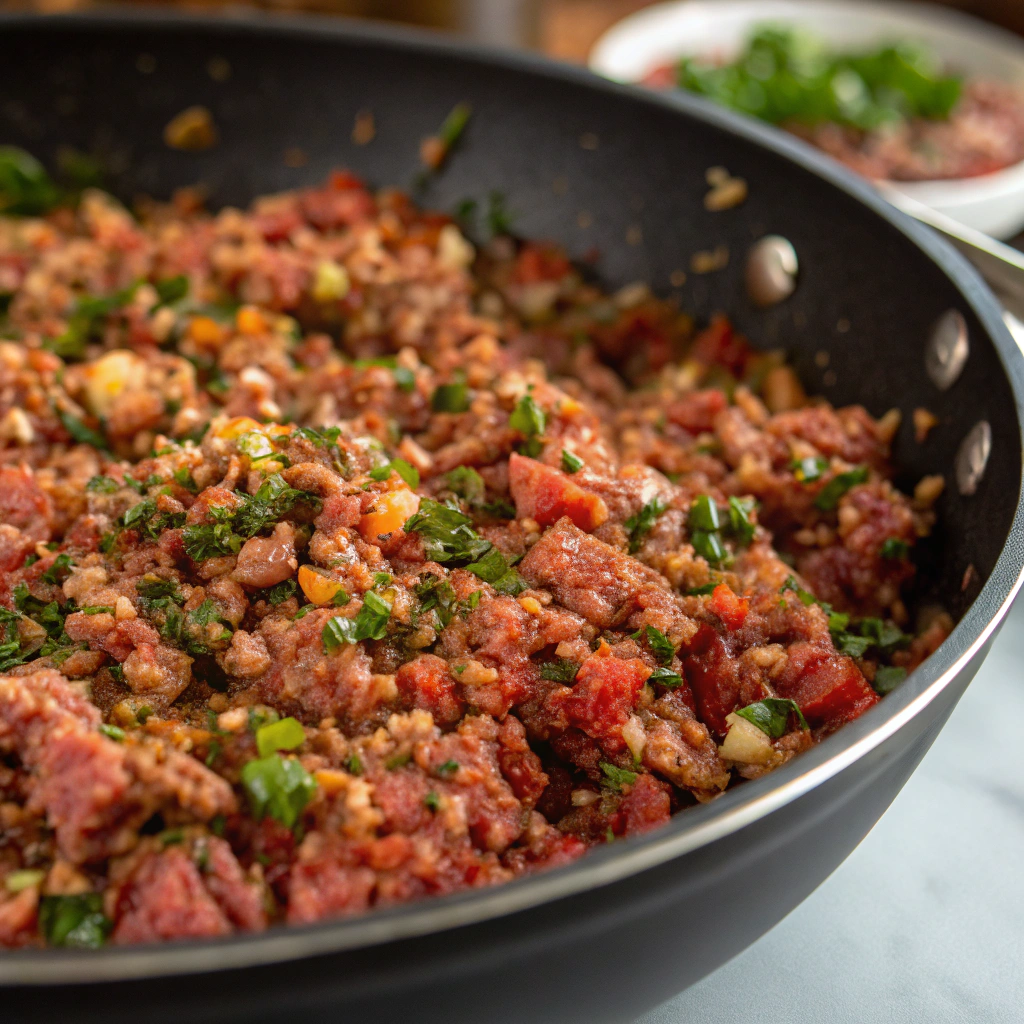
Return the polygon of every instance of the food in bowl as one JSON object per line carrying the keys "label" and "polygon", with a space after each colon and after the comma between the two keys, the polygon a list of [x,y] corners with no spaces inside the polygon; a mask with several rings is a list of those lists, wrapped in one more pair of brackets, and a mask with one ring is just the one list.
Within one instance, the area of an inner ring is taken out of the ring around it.
{"label": "food in bowl", "polygon": [[653,68],[644,81],[656,87],[681,87],[793,132],[869,178],[899,181],[919,181],[969,178],[995,172],[1024,160],[1024,98],[1015,86],[999,81],[949,74],[926,48],[906,43],[888,44],[871,50],[831,51],[813,35],[795,28],[766,25],[754,30],[742,52],[733,60],[690,56]]}
{"label": "food in bowl", "polygon": [[912,548],[931,528],[942,478],[925,478],[911,498],[894,488],[889,453],[899,416],[810,400],[780,353],[755,351],[721,316],[699,330],[675,304],[636,284],[610,295],[586,281],[557,247],[499,235],[476,247],[453,217],[418,210],[401,191],[371,191],[353,174],[209,215],[193,191],[130,212],[96,189],[69,202],[28,156],[16,162],[0,227],[0,287],[8,299],[0,351],[0,627],[0,945],[85,947],[210,937],[314,921],[500,882],[572,861],[592,847],[659,827],[673,814],[780,766],[872,706],[945,639],[952,623],[943,613],[911,625]]}

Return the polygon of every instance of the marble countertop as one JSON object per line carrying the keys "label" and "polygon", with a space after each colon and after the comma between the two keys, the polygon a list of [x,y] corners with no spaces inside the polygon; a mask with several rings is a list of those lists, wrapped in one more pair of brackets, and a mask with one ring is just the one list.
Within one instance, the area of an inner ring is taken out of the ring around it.
{"label": "marble countertop", "polygon": [[1024,753],[1024,602],[1014,607],[988,658],[929,753],[873,831],[825,883],[771,932],[713,975],[642,1018],[635,1024],[734,1024],[747,1018],[755,1004],[757,1024],[992,1024],[1024,1020]]}

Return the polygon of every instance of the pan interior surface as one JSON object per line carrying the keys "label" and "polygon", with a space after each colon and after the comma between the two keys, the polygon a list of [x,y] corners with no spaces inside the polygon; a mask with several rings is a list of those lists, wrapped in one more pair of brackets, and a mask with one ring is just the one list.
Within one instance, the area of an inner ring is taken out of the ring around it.
{"label": "pan interior surface", "polygon": [[[347,29],[311,22],[114,17],[6,20],[0,44],[5,70],[0,140],[28,149],[50,166],[64,145],[100,157],[111,173],[111,190],[125,201],[143,193],[163,198],[182,185],[204,182],[211,207],[244,204],[257,195],[315,182],[344,166],[376,185],[415,188],[421,205],[444,210],[500,192],[523,237],[555,239],[611,288],[643,280],[661,295],[676,291],[699,322],[724,310],[759,348],[785,348],[809,391],[837,405],[860,402],[875,416],[897,407],[903,419],[894,447],[903,490],[931,473],[946,477],[937,533],[922,554],[929,588],[921,600],[938,598],[960,622],[950,639],[907,683],[868,714],[771,776],[676,818],[662,832],[590,855],[575,866],[495,890],[374,914],[367,918],[216,944],[216,966],[239,965],[373,943],[495,916],[634,873],[741,826],[849,764],[914,716],[987,641],[1020,582],[1023,362],[984,286],[953,252],[888,208],[865,187],[799,145],[684,97],[651,97],[528,58],[497,57],[418,37]],[[211,944],[156,950],[110,950],[85,958],[54,952],[17,954],[0,961],[0,982],[60,981],[212,969]],[[793,297],[765,311],[745,298],[744,266],[751,244],[771,233],[789,239],[799,256],[800,278]],[[925,370],[934,325],[952,310],[964,318],[970,351],[959,377],[942,391]],[[444,171],[418,187],[418,146],[462,100],[472,104],[473,117]],[[202,153],[177,152],[164,145],[163,128],[176,113],[195,104],[210,110],[220,142]],[[990,454],[971,492],[957,486],[953,457],[980,423],[988,424]],[[749,183],[749,198],[734,210],[706,210],[706,171],[720,165]],[[913,411],[926,408],[940,419],[925,445],[914,440]],[[726,253],[725,266],[712,274],[694,273],[694,256],[715,250]],[[373,114],[376,136],[365,146],[352,139],[354,121],[365,110]]]}

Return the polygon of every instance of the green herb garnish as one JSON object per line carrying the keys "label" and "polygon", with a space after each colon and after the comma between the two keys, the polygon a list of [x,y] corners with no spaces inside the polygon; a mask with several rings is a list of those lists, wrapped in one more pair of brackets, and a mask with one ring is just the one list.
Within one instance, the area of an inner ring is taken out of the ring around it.
{"label": "green herb garnish", "polygon": [[908,556],[910,548],[908,542],[896,537],[890,537],[885,540],[880,550],[881,557],[888,560],[892,560],[904,558]]}
{"label": "green herb garnish", "polygon": [[383,481],[388,479],[392,472],[396,473],[407,483],[409,487],[414,489],[420,485],[420,474],[412,465],[402,458],[396,458],[381,466],[376,467],[369,472],[369,476],[376,481]]}
{"label": "green herb garnish", "polygon": [[800,728],[810,729],[800,708],[793,700],[778,698],[766,698],[736,711],[737,715],[750,722],[772,738],[780,738],[787,731],[790,715],[795,714]]}
{"label": "green herb garnish", "polygon": [[284,758],[275,753],[249,762],[241,770],[241,781],[247,793],[253,817],[260,819],[269,816],[288,828],[293,828],[317,789],[316,781],[303,767],[299,761],[293,758]]}
{"label": "green herb garnish", "polygon": [[649,533],[657,519],[668,507],[660,498],[656,497],[649,501],[636,513],[628,518],[624,525],[629,535],[629,553],[634,554],[639,550],[645,537]]}
{"label": "green herb garnish", "polygon": [[391,610],[390,606],[378,595],[372,591],[367,591],[363,596],[363,604],[355,618],[331,617],[322,629],[322,638],[325,650],[329,654],[346,644],[353,644],[363,640],[380,640],[385,637]]}
{"label": "green herb garnish", "polygon": [[579,663],[568,659],[560,658],[555,661],[540,663],[540,674],[542,678],[552,681],[560,682],[570,685],[574,682],[580,667]]}
{"label": "green herb garnish", "polygon": [[869,472],[867,466],[861,466],[854,469],[837,474],[825,485],[815,498],[814,504],[819,510],[827,511],[835,509],[842,497],[853,487],[864,483],[868,480]]}
{"label": "green herb garnish", "polygon": [[288,717],[260,727],[256,730],[256,738],[257,748],[261,757],[265,758],[278,751],[285,751],[292,750],[302,745],[305,741],[305,732],[300,722],[293,717]]}
{"label": "green herb garnish", "polygon": [[616,766],[610,763],[602,761],[599,765],[605,778],[604,783],[608,788],[620,793],[623,785],[631,785],[635,783],[637,778],[637,773]]}
{"label": "green herb garnish", "polygon": [[101,893],[85,893],[77,895],[60,895],[44,896],[40,902],[39,915],[39,924],[41,932],[48,945],[55,947],[84,948],[95,949],[103,946],[112,928],[112,923],[103,913],[103,898]]}
{"label": "green herb garnish", "polygon": [[561,467],[566,473],[573,474],[582,469],[585,465],[584,461],[572,452],[567,449],[563,448],[561,455]]}
{"label": "green herb garnish", "polygon": [[676,688],[682,685],[684,680],[680,674],[664,666],[658,666],[651,674],[648,678],[647,682],[657,683],[667,688],[672,689]]}
{"label": "green herb garnish", "polygon": [[828,460],[821,456],[814,456],[801,459],[795,459],[789,464],[797,481],[801,483],[809,483],[817,481],[828,468],[829,464]]}
{"label": "green herb garnish", "polygon": [[469,388],[463,380],[437,386],[431,397],[431,409],[436,412],[462,413],[468,410],[470,405]]}
{"label": "green herb garnish", "polygon": [[758,27],[737,59],[725,65],[699,57],[684,57],[677,65],[677,82],[683,88],[707,96],[723,105],[774,124],[797,123],[810,126],[831,122],[866,132],[916,117],[938,120],[947,119],[961,96],[962,82],[959,77],[943,75],[939,61],[924,47],[902,42],[859,52],[832,53],[823,42],[804,30],[775,26]]}
{"label": "green herb garnish", "polygon": [[907,677],[907,670],[899,666],[880,666],[876,671],[873,687],[878,694],[883,696],[889,693]]}

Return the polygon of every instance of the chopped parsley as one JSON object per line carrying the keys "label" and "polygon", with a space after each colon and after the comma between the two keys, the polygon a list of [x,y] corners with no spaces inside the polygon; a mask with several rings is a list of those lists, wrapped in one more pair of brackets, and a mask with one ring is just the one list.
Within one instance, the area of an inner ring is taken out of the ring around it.
{"label": "chopped parsley", "polygon": [[247,763],[241,770],[241,782],[247,793],[252,814],[257,820],[269,816],[288,828],[293,828],[318,787],[316,781],[295,758],[282,758],[280,754],[274,753]]}
{"label": "chopped parsley", "polygon": [[102,434],[84,424],[80,419],[61,409],[56,409],[57,414],[62,424],[75,442],[88,445],[103,451],[108,451],[107,441]]}
{"label": "chopped parsley", "polygon": [[897,666],[881,666],[877,669],[872,686],[878,694],[883,696],[889,693],[907,677],[907,669]]}
{"label": "chopped parsley", "polygon": [[710,495],[703,494],[696,497],[691,505],[688,522],[692,531],[717,532],[721,526],[718,505]]}
{"label": "chopped parsley", "polygon": [[62,553],[55,560],[48,569],[41,574],[40,579],[48,583],[55,585],[60,585],[70,574],[74,563],[69,555]]}
{"label": "chopped parsley", "polygon": [[126,735],[125,730],[117,726],[103,723],[98,726],[98,731],[108,738],[117,742],[124,742]]}
{"label": "chopped parsley", "polygon": [[285,750],[292,750],[302,745],[306,740],[305,732],[300,722],[292,716],[259,727],[256,731],[256,738],[257,748],[260,756],[265,758],[278,751]]}
{"label": "chopped parsley", "polygon": [[686,596],[700,596],[709,595],[713,592],[717,585],[714,581],[700,586],[691,588],[685,591]]}
{"label": "chopped parsley", "polygon": [[483,479],[477,471],[471,467],[465,466],[460,466],[448,472],[446,479],[447,485],[454,493],[465,500],[472,506],[479,506],[483,504],[485,496],[485,484]]}
{"label": "chopped parsley", "polygon": [[507,208],[505,195],[497,190],[492,190],[489,194],[486,214],[487,226],[492,237],[511,234],[513,229],[514,213]]}
{"label": "chopped parsley", "polygon": [[164,598],[170,598],[174,601],[180,603],[182,599],[179,592],[177,581],[160,578],[152,575],[148,575],[136,581],[136,590],[145,601],[152,601]]}
{"label": "chopped parsley", "polygon": [[464,381],[457,381],[439,385],[434,391],[431,398],[431,407],[434,412],[462,413],[468,410],[470,405],[469,389]]}
{"label": "chopped parsley", "polygon": [[24,662],[27,656],[27,652],[22,652],[20,635],[18,624],[21,619],[21,615],[0,607],[0,634],[4,638],[0,646],[0,673]]}
{"label": "chopped parsley", "polygon": [[908,542],[896,537],[890,537],[885,540],[880,550],[881,558],[888,560],[893,560],[905,558],[908,556],[910,548]]}
{"label": "chopped parsley", "polygon": [[406,522],[404,528],[407,533],[418,532],[423,540],[425,552],[428,559],[441,563],[470,562],[479,561],[493,546],[477,534],[472,525],[473,520],[453,504],[443,504],[425,497],[420,503],[419,511]]}
{"label": "chopped parsley", "polygon": [[297,590],[297,583],[294,578],[290,578],[268,589],[264,593],[264,597],[270,605],[276,607],[296,594]]}
{"label": "chopped parsley", "polygon": [[185,512],[159,512],[156,498],[147,498],[128,509],[121,517],[120,524],[124,529],[133,529],[149,540],[158,541],[163,531],[183,526],[185,519]]}
{"label": "chopped parsley", "polygon": [[483,557],[467,565],[466,569],[493,586],[497,592],[511,596],[515,596],[530,588],[528,584],[522,577],[508,562],[503,554],[496,547],[491,547]]}
{"label": "chopped parsley", "polygon": [[460,766],[457,761],[450,759],[438,766],[435,770],[438,776],[442,778],[450,778],[456,774]]}
{"label": "chopped parsley", "polygon": [[153,283],[158,297],[157,306],[174,304],[187,296],[189,288],[189,282],[186,275],[182,274]]}
{"label": "chopped parsley", "polygon": [[636,513],[628,518],[624,524],[629,536],[629,553],[634,554],[641,548],[644,539],[653,527],[656,520],[668,507],[660,498],[656,497],[649,501]]}
{"label": "chopped parsley", "polygon": [[635,783],[637,778],[637,773],[616,766],[608,762],[601,761],[600,767],[604,777],[603,784],[615,792],[621,792],[623,785],[631,785]]}
{"label": "chopped parsley", "polygon": [[826,613],[829,628],[836,650],[853,658],[861,658],[870,648],[878,648],[884,655],[907,644],[911,638],[894,625],[879,618],[868,617],[852,622],[849,614],[835,611],[829,603],[818,600],[814,595],[799,585],[794,576],[788,576],[780,589],[780,595],[791,590],[806,607],[816,603]]}
{"label": "chopped parsley", "polygon": [[728,561],[728,554],[722,542],[719,532],[709,532],[701,530],[694,530],[691,535],[691,542],[696,553],[707,561],[711,565],[716,567],[721,566]]}
{"label": "chopped parsley", "polygon": [[679,687],[683,684],[683,678],[679,673],[665,666],[659,666],[652,672],[647,681],[659,684],[667,688],[672,689]]}
{"label": "chopped parsley", "polygon": [[737,715],[751,723],[772,738],[780,738],[787,730],[790,716],[795,714],[800,728],[809,730],[809,726],[800,708],[793,700],[778,698],[766,698],[736,711]]}
{"label": "chopped parsley", "polygon": [[84,948],[96,949],[103,946],[112,929],[112,923],[103,913],[103,898],[101,893],[85,893],[76,895],[56,895],[44,896],[40,902],[39,913],[39,924],[41,932],[48,945],[55,947]]}
{"label": "chopped parsley", "polygon": [[83,296],[78,299],[70,315],[64,332],[46,343],[47,348],[63,359],[80,359],[84,357],[88,343],[102,340],[102,333],[108,316],[131,302],[141,283],[136,283],[105,296]]}
{"label": "chopped parsley", "polygon": [[240,494],[241,502],[237,507],[209,506],[208,513],[214,522],[186,526],[182,531],[182,538],[186,552],[195,562],[239,552],[243,542],[279,521],[299,503],[307,503],[319,508],[319,498],[308,492],[290,487],[279,474],[273,474],[264,481],[254,495]]}
{"label": "chopped parsley", "polygon": [[384,762],[384,766],[386,770],[393,771],[410,763],[412,759],[412,755],[411,751],[403,751],[393,755]]}
{"label": "chopped parsley", "polygon": [[854,469],[837,474],[823,487],[816,497],[814,503],[817,508],[824,511],[834,510],[842,497],[853,487],[864,483],[868,480],[869,472],[867,466],[861,466]]}
{"label": "chopped parsley", "polygon": [[0,151],[0,212],[6,215],[18,215],[33,216],[43,214],[61,203],[63,196],[62,192],[50,177],[40,162],[23,149],[13,146],[1,146]]}
{"label": "chopped parsley", "polygon": [[345,618],[337,616],[330,618],[324,626],[322,632],[322,638],[325,650],[329,654],[346,644],[353,644],[363,640],[380,640],[385,637],[390,616],[391,608],[381,597],[372,591],[368,591],[363,596],[363,604],[354,618]]}
{"label": "chopped parsley", "polygon": [[690,539],[695,551],[712,566],[719,567],[730,562],[731,558],[724,544],[724,536],[729,535],[741,546],[749,545],[754,537],[756,528],[751,516],[755,506],[754,499],[744,499],[733,496],[729,497],[727,505],[727,518],[723,518],[716,502],[711,495],[703,494],[697,496],[691,505],[688,517],[688,525],[691,532]]}
{"label": "chopped parsley", "polygon": [[561,455],[561,468],[567,473],[574,474],[584,468],[585,462],[572,452],[567,449],[563,448]]}
{"label": "chopped parsley", "polygon": [[420,485],[420,475],[417,469],[405,460],[401,458],[395,458],[389,462],[373,469],[369,473],[370,478],[376,481],[383,481],[388,479],[393,471],[397,473],[408,486],[414,489]]}
{"label": "chopped parsley", "polygon": [[509,420],[509,426],[523,435],[527,439],[543,434],[546,426],[546,417],[544,412],[537,404],[531,394],[527,393],[520,398]]}
{"label": "chopped parsley", "polygon": [[444,119],[437,133],[437,137],[449,151],[457,143],[464,131],[473,110],[469,103],[463,101],[456,104]]}
{"label": "chopped parsley", "polygon": [[111,494],[116,492],[123,486],[113,478],[101,475],[97,475],[92,477],[86,484],[86,490],[91,493],[96,493]]}
{"label": "chopped parsley", "polygon": [[426,795],[424,799],[425,806],[433,812],[437,812],[440,808],[440,797],[436,791],[431,790]]}
{"label": "chopped parsley", "polygon": [[542,678],[553,681],[560,682],[570,685],[574,682],[580,667],[579,663],[569,659],[560,658],[555,661],[540,663],[540,674]]}
{"label": "chopped parsley", "polygon": [[677,649],[662,631],[653,626],[647,625],[632,635],[633,639],[638,640],[646,636],[651,650],[657,659],[664,665],[670,663]]}
{"label": "chopped parsley", "polygon": [[756,528],[750,517],[755,507],[755,501],[751,498],[744,499],[731,495],[728,500],[729,528],[738,543],[744,546],[749,545],[753,540]]}
{"label": "chopped parsley", "polygon": [[173,479],[182,487],[192,493],[198,493],[199,488],[188,468],[183,467],[173,472]]}
{"label": "chopped parsley", "polygon": [[828,460],[821,456],[814,456],[801,459],[795,459],[789,464],[797,481],[801,483],[809,483],[817,481],[828,468],[829,464]]}

